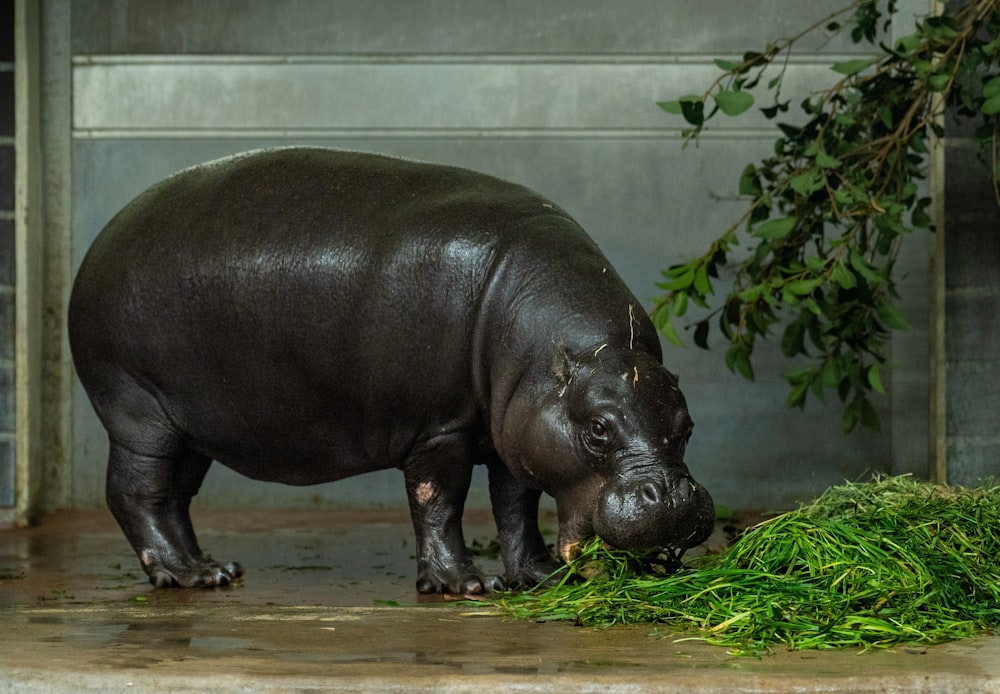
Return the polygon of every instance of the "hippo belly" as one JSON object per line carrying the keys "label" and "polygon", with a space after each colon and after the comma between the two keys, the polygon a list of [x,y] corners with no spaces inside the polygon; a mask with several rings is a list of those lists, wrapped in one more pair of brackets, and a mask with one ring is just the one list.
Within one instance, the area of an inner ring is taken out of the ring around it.
{"label": "hippo belly", "polygon": [[[325,149],[289,148],[248,153],[182,171],[142,193],[105,227],[84,259],[72,291],[69,314],[70,343],[79,376],[110,438],[107,502],[154,585],[220,585],[241,575],[242,566],[213,561],[197,544],[187,509],[213,459],[255,479],[295,484],[321,483],[388,467],[402,468],[417,539],[419,591],[473,592],[540,581],[558,566],[537,532],[537,504],[542,491],[555,495],[560,517],[560,555],[587,534],[617,526],[623,513],[635,530],[619,534],[619,544],[699,543],[711,523],[711,499],[689,476],[682,456],[691,421],[674,377],[661,366],[656,332],[595,244],[562,209],[523,187],[465,170]],[[482,576],[467,557],[460,519],[474,463],[487,465],[507,579]],[[633,368],[636,375],[625,411],[603,404],[608,384],[584,385],[597,373]],[[623,447],[655,448],[656,472],[644,464],[632,490]],[[613,447],[568,433],[575,427],[590,428],[598,418],[617,432]]]}

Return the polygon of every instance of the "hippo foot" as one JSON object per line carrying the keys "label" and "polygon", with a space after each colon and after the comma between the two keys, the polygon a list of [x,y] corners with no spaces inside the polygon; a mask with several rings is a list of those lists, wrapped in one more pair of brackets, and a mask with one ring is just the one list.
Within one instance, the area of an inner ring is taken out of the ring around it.
{"label": "hippo foot", "polygon": [[505,590],[506,584],[500,576],[481,576],[476,573],[470,573],[466,571],[449,572],[442,575],[427,571],[422,572],[418,578],[416,584],[417,591],[422,594],[431,594],[440,593],[460,595],[477,595]]}
{"label": "hippo foot", "polygon": [[538,586],[551,587],[556,585],[565,579],[566,567],[554,560],[543,561],[520,567],[516,572],[508,572],[506,579],[507,590],[529,590]]}
{"label": "hippo foot", "polygon": [[190,565],[169,567],[155,560],[147,561],[152,558],[149,552],[144,552],[141,558],[144,568],[152,585],[157,588],[179,587],[184,588],[209,588],[229,585],[244,574],[244,568],[236,562],[219,563],[206,556],[191,561]]}

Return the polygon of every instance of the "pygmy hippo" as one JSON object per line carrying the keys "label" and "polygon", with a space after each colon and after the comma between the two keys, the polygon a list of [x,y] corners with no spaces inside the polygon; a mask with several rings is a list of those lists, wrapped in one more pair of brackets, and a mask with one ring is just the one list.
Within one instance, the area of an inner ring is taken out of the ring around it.
{"label": "pygmy hippo", "polygon": [[[693,425],[676,377],[662,366],[660,345],[652,322],[593,241],[561,208],[526,188],[469,170],[318,148],[284,148],[246,153],[184,170],[146,190],[114,217],[92,245],[78,273],[69,305],[69,333],[76,370],[111,440],[106,492],[108,504],[154,586],[222,586],[244,573],[240,564],[215,562],[198,547],[188,509],[213,459],[252,478],[304,486],[391,467],[402,469],[416,538],[419,592],[473,593],[536,584],[559,567],[538,531],[538,504],[542,491],[555,497],[559,526],[556,553],[565,561],[582,539],[595,533],[617,548],[693,547],[705,539],[713,526],[714,508],[709,493],[690,476],[683,457]],[[486,464],[505,577],[487,577],[472,565],[460,522],[474,464]]]}

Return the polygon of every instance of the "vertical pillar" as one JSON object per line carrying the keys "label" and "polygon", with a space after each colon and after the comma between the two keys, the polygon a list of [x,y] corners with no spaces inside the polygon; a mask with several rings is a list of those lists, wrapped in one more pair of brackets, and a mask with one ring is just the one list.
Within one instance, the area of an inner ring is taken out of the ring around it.
{"label": "vertical pillar", "polygon": [[39,9],[37,0],[17,0],[14,6],[14,63],[15,119],[14,142],[15,161],[14,174],[15,286],[14,295],[15,331],[15,425],[16,429],[14,521],[19,524],[27,523],[36,509],[36,500],[41,486],[34,480],[41,465],[41,384],[43,305],[43,255],[42,200],[40,183],[39,104]]}
{"label": "vertical pillar", "polygon": [[12,3],[4,3],[0,10],[0,525],[11,522],[15,503],[16,469],[15,285],[16,280],[14,202],[15,160],[14,132],[15,128],[15,85],[14,62],[15,9]]}

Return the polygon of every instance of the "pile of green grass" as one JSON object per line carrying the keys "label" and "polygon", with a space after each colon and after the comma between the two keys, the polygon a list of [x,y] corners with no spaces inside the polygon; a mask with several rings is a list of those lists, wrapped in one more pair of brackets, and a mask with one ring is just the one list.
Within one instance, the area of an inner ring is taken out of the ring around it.
{"label": "pile of green grass", "polygon": [[901,643],[937,643],[975,635],[1000,627],[1000,486],[992,485],[974,489],[942,487],[901,476],[831,488],[815,502],[752,527],[724,553],[697,558],[668,574],[671,555],[612,551],[597,539],[586,544],[559,586],[501,598],[501,605],[516,617],[537,620],[573,620],[586,625],[654,623],[697,632],[686,637],[728,647],[739,653],[758,653],[779,644],[792,649],[890,646]]}

